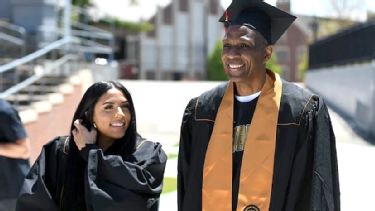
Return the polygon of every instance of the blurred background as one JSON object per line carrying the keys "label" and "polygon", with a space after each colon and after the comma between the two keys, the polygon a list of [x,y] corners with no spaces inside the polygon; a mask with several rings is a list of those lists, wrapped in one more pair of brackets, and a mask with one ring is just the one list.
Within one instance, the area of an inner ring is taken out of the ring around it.
{"label": "blurred background", "polygon": [[[224,29],[218,20],[232,0],[12,0],[0,0],[0,98],[4,98],[17,108],[32,142],[32,164],[40,152],[42,145],[56,136],[68,134],[71,119],[82,94],[92,82],[102,80],[121,80],[131,91],[136,105],[139,131],[147,138],[162,143],[169,156],[160,210],[176,210],[176,160],[178,151],[179,131],[183,110],[188,100],[226,80],[220,59]],[[267,65],[286,80],[294,82],[322,96],[329,106],[337,141],[342,198],[342,210],[375,210],[372,198],[375,193],[375,171],[371,167],[375,161],[375,45],[375,0],[272,0],[267,2],[298,17],[274,47],[273,56]]]}

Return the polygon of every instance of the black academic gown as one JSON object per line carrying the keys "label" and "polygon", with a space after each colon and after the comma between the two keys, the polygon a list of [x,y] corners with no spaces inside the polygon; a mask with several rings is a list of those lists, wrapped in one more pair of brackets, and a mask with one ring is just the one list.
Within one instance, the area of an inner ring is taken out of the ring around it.
{"label": "black academic gown", "polygon": [[[123,161],[120,156],[110,155],[104,155],[102,150],[92,145],[83,149],[83,153],[87,153],[87,162],[84,181],[85,202],[88,211],[94,210],[107,211],[154,211],[158,210],[159,198],[162,188],[162,181],[167,158],[159,143],[154,143],[149,141],[143,140],[139,136],[137,143],[137,150],[133,155],[136,161],[132,162]],[[26,178],[17,202],[17,211],[50,211],[59,210],[58,205],[63,189],[63,183],[67,158],[64,152],[64,138],[59,137],[44,146],[41,153]]]}
{"label": "black academic gown", "polygon": [[[270,211],[308,211],[312,210],[329,211],[336,211],[340,210],[338,170],[335,140],[327,108],[322,99],[293,84],[283,81],[283,86],[279,114],[277,130],[274,171],[270,207]],[[216,114],[227,85],[223,84],[190,101],[185,110],[182,121],[178,166],[178,211],[202,211],[202,179],[205,155],[213,128]]]}

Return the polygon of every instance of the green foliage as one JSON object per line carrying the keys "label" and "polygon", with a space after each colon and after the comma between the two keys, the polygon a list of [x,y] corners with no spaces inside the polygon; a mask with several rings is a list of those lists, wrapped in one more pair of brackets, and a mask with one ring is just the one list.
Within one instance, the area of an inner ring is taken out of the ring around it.
{"label": "green foliage", "polygon": [[172,153],[170,154],[168,154],[168,159],[174,159],[178,157],[178,154]]}
{"label": "green foliage", "polygon": [[153,25],[147,22],[140,23],[128,21],[123,21],[116,18],[105,18],[107,19],[102,19],[98,21],[98,24],[107,25],[114,24],[115,27],[118,28],[124,29],[130,32],[144,32],[149,31],[153,29]]}
{"label": "green foliage", "polygon": [[72,4],[76,6],[81,7],[90,6],[91,4],[90,0],[72,0]]}
{"label": "green foliage", "polygon": [[166,193],[170,192],[178,190],[177,189],[177,180],[176,178],[168,177],[164,177],[163,184],[163,188],[162,193]]}
{"label": "green foliage", "polygon": [[306,53],[304,53],[301,61],[298,65],[299,80],[300,79],[302,81],[304,80],[305,74],[308,68],[308,54]]}
{"label": "green foliage", "polygon": [[213,51],[209,56],[208,61],[207,79],[211,81],[224,81],[228,79],[224,71],[223,63],[222,62],[221,58],[222,46],[222,42],[220,41],[218,41],[215,46],[214,50]]}
{"label": "green foliage", "polygon": [[271,58],[269,60],[266,65],[266,68],[272,71],[281,75],[282,73],[282,68],[279,64],[278,66],[276,55],[275,57],[275,54],[272,54]]}

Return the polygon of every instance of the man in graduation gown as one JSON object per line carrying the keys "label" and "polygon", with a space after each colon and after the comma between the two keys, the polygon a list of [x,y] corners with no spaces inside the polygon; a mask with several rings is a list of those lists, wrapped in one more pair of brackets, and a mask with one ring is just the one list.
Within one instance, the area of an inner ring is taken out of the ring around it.
{"label": "man in graduation gown", "polygon": [[321,98],[291,83],[281,80],[278,74],[266,69],[265,65],[272,53],[272,46],[296,18],[260,0],[234,0],[219,20],[225,24],[226,31],[223,41],[222,61],[229,81],[191,100],[185,110],[182,121],[178,165],[178,211],[212,211],[269,211],[306,211],[310,210],[331,211],[340,210],[338,170],[335,140],[327,108]]}
{"label": "man in graduation gown", "polygon": [[18,194],[23,182],[24,178],[29,170],[29,164],[28,160],[30,153],[30,143],[18,113],[9,103],[2,99],[0,99],[0,170],[0,211],[11,211],[15,210],[16,201]]}

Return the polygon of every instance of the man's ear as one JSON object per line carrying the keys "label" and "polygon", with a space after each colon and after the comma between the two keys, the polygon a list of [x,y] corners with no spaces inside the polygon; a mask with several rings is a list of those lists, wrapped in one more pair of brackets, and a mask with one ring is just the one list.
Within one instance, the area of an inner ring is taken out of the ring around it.
{"label": "man's ear", "polygon": [[271,57],[272,55],[273,50],[273,46],[271,45],[267,45],[264,50],[264,59],[263,63],[266,64]]}

